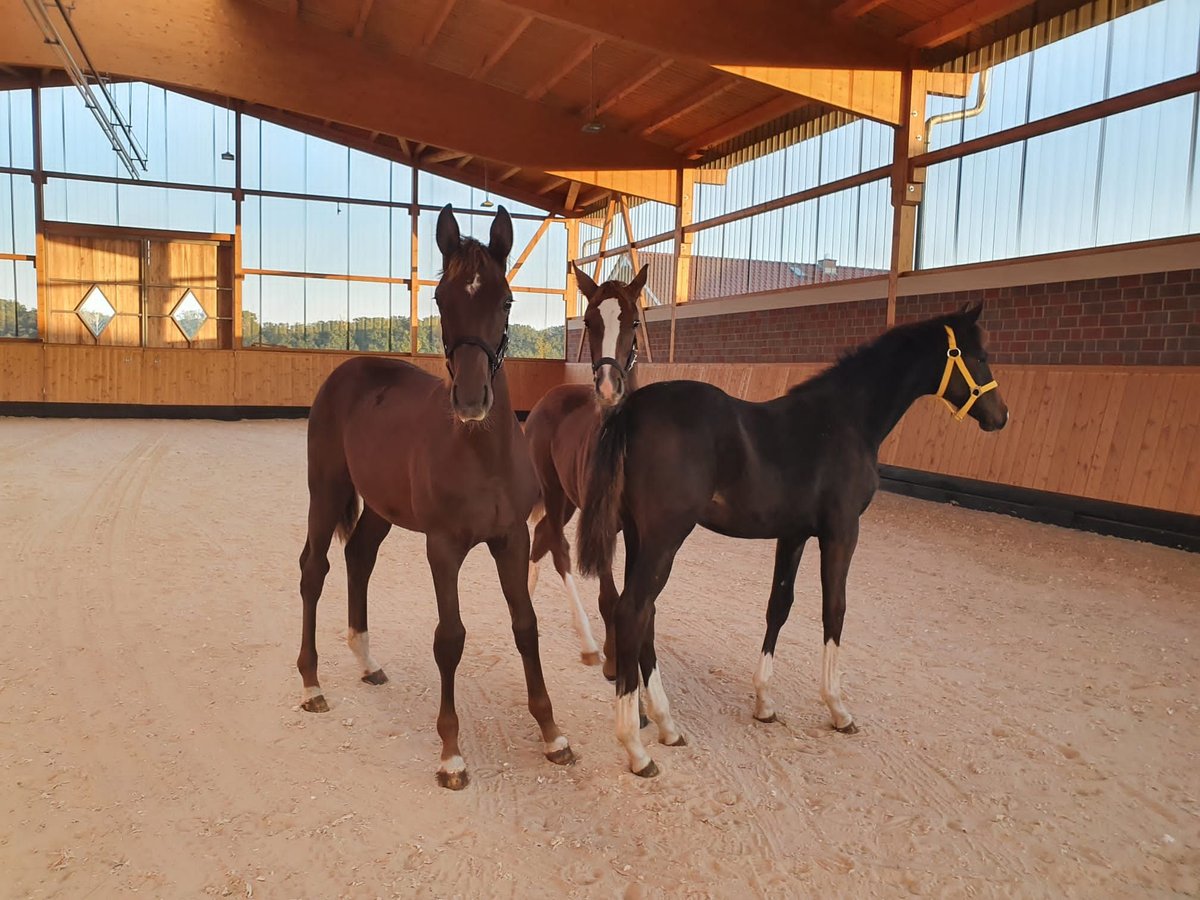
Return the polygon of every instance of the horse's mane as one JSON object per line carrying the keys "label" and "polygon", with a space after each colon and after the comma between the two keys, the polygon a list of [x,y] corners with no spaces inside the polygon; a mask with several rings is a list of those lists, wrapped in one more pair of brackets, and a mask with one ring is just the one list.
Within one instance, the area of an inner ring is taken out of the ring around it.
{"label": "horse's mane", "polygon": [[487,267],[499,268],[499,264],[492,256],[487,247],[474,238],[466,237],[461,240],[459,248],[445,263],[443,279],[453,281],[471,278],[476,273]]}
{"label": "horse's mane", "polygon": [[857,380],[868,374],[881,373],[882,363],[903,352],[913,353],[919,345],[934,334],[943,335],[942,325],[954,323],[955,313],[891,328],[872,341],[843,352],[837,361],[810,379],[789,388],[788,395],[817,390],[829,385],[840,385],[849,380]]}

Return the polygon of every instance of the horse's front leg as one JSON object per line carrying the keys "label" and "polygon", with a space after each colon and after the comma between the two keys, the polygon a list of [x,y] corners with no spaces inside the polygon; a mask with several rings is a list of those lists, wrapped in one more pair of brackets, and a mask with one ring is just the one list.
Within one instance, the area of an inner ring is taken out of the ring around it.
{"label": "horse's front leg", "polygon": [[849,566],[856,546],[859,528],[857,516],[820,537],[821,558],[820,562],[823,602],[824,645],[822,667],[821,696],[831,712],[834,728],[840,732],[852,734],[858,731],[851,715],[842,700],[839,656],[846,603],[846,584]]}
{"label": "horse's front leg", "polygon": [[528,530],[522,525],[511,530],[506,536],[488,542],[489,549],[495,561],[503,593],[509,608],[515,642],[522,659],[526,679],[529,709],[541,730],[546,758],[554,763],[564,765],[574,762],[574,756],[566,736],[562,734],[553,717],[552,705],[546,687],[540,659],[537,619],[529,595],[527,577],[530,548]]}
{"label": "horse's front leg", "polygon": [[454,682],[456,669],[461,659],[465,638],[465,630],[460,615],[458,589],[458,575],[468,549],[459,541],[444,535],[428,534],[427,539],[427,556],[433,578],[439,617],[434,640],[434,653],[441,677],[441,695],[437,726],[442,742],[442,752],[437,774],[439,785],[454,790],[460,790],[468,784],[469,778],[459,745],[459,723],[454,704]]}

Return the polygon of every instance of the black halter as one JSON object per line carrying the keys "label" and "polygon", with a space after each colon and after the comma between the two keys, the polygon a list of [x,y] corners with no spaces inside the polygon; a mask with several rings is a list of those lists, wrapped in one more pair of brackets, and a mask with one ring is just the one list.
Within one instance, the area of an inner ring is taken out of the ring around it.
{"label": "black halter", "polygon": [[509,326],[506,320],[504,332],[496,350],[479,338],[469,336],[460,338],[451,345],[444,342],[444,350],[448,369],[453,377],[452,356],[462,346],[475,346],[483,350],[489,360],[490,378],[494,379],[502,365],[506,355],[509,336]]}
{"label": "black halter", "polygon": [[625,374],[629,374],[637,362],[638,354],[637,334],[635,330],[633,338],[632,346],[625,365],[621,366],[615,358],[606,356],[593,361],[592,366],[593,372],[596,373],[603,364],[609,364],[616,368],[621,369]]}

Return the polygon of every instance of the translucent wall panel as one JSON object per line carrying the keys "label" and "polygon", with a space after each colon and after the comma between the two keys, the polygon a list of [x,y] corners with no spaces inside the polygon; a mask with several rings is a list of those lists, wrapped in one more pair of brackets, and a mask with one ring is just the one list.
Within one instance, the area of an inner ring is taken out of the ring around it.
{"label": "translucent wall panel", "polygon": [[549,293],[517,292],[514,296],[514,302],[510,319],[508,355],[515,358],[563,359],[565,354],[564,336],[566,311],[564,298],[561,294]]}
{"label": "translucent wall panel", "polygon": [[0,175],[0,253],[31,254],[35,253],[34,192],[32,181],[29,177],[14,175]]}
{"label": "translucent wall panel", "polygon": [[50,178],[45,187],[45,215],[50,220],[125,227],[228,234],[235,230],[235,207],[230,193],[150,187],[131,183],[99,183]]}
{"label": "translucent wall panel", "polygon": [[408,352],[410,338],[409,291],[406,285],[281,276],[247,275],[243,287],[243,344],[331,350]]}
{"label": "translucent wall panel", "polygon": [[0,338],[34,338],[38,337],[37,322],[36,275],[33,263],[21,261],[0,260]]}
{"label": "translucent wall panel", "polygon": [[33,164],[32,92],[28,90],[0,91],[0,166],[32,168]]}

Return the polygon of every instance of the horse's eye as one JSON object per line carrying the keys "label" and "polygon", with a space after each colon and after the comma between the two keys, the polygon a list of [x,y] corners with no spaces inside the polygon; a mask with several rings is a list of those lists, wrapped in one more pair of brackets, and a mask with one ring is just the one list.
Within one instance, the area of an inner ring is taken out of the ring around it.
{"label": "horse's eye", "polygon": [[513,297],[510,295],[505,302],[504,307],[506,311],[511,309],[513,305]]}
{"label": "horse's eye", "polygon": [[640,327],[641,323],[640,319],[635,319],[632,324],[633,325],[631,326],[635,328]]}

